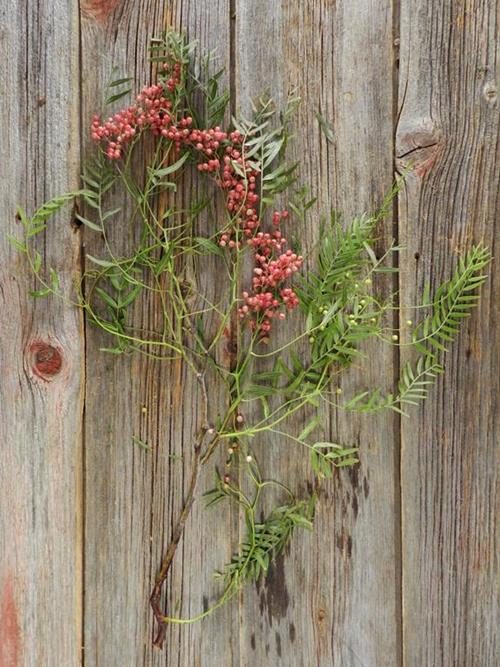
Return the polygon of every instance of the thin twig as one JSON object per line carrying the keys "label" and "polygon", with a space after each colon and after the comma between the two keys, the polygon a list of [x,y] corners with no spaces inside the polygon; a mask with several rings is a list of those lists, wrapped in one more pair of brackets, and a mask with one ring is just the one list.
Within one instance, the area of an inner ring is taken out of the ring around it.
{"label": "thin twig", "polygon": [[153,643],[154,648],[162,649],[166,634],[167,624],[160,602],[163,587],[169,572],[179,543],[183,534],[184,528],[192,508],[201,471],[200,459],[203,441],[208,429],[206,422],[206,417],[208,413],[208,397],[204,374],[198,373],[197,377],[201,386],[203,398],[203,413],[205,420],[199,432],[194,450],[194,457],[190,483],[183,507],[173,531],[171,540],[166,552],[152,592],[150,598],[150,603],[156,620],[158,624],[158,630]]}

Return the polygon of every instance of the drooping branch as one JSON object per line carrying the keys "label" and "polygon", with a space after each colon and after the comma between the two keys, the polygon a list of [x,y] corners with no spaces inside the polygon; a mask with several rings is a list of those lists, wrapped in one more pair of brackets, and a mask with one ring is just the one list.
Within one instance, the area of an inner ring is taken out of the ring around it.
{"label": "drooping branch", "polygon": [[152,592],[150,598],[150,602],[158,627],[157,633],[153,643],[155,647],[161,649],[163,645],[165,637],[167,625],[164,614],[161,608],[161,597],[163,586],[167,578],[179,543],[183,534],[184,528],[192,508],[201,470],[200,461],[201,447],[206,431],[204,428],[194,448],[194,457],[190,483],[183,507],[174,529],[171,540],[166,552]]}
{"label": "drooping branch", "polygon": [[204,373],[198,373],[197,378],[201,387],[202,399],[202,413],[203,423],[199,431],[194,448],[191,478],[182,509],[174,529],[171,540],[164,557],[150,597],[150,602],[158,627],[157,633],[153,643],[155,647],[161,649],[164,643],[167,625],[164,614],[161,608],[161,598],[163,587],[173,562],[178,545],[182,537],[186,523],[191,511],[194,501],[202,467],[201,455],[203,442],[209,429],[207,424],[208,408],[208,395]]}

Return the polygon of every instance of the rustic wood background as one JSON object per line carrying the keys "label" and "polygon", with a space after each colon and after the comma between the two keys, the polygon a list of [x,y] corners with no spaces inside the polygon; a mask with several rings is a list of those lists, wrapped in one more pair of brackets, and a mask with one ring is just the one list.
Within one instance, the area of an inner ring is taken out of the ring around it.
{"label": "rustic wood background", "polygon": [[[498,418],[494,408],[498,390],[498,281],[486,284],[480,311],[473,314],[448,359],[449,370],[432,392],[432,398],[407,421],[394,416],[354,420],[333,412],[324,419],[335,440],[361,445],[362,465],[340,473],[328,485],[314,536],[301,534],[264,583],[198,626],[170,629],[166,653],[156,653],[151,649],[152,617],[146,600],[186,484],[189,446],[196,423],[196,389],[182,367],[102,356],[100,334],[87,326],[80,313],[58,301],[27,298],[32,281],[22,258],[11,248],[4,232],[16,233],[15,205],[22,202],[30,211],[44,199],[77,186],[81,164],[88,151],[88,124],[113,65],[146,83],[150,73],[145,60],[147,41],[167,24],[185,29],[206,48],[217,47],[238,109],[247,109],[249,100],[268,87],[279,101],[291,85],[297,85],[304,101],[296,122],[294,156],[301,161],[302,176],[319,196],[318,211],[333,205],[348,215],[376,207],[391,184],[395,169],[414,164],[385,233],[405,243],[399,280],[402,302],[412,303],[426,279],[434,283],[449,273],[457,252],[478,239],[494,246],[498,195],[498,105],[495,72],[498,56],[498,4],[491,0],[29,0],[0,0],[0,214],[0,365],[0,667],[143,666],[321,666],[492,667],[500,663],[494,620],[498,591],[495,579]],[[229,513],[194,511],[169,581],[169,600],[183,599],[183,613],[198,611],[212,591],[209,572],[229,556],[229,538],[238,534],[237,518]],[[58,268],[68,290],[95,242],[73,226],[70,211],[59,217],[39,246],[47,262]],[[392,382],[401,361],[397,354],[372,355],[371,378]],[[294,457],[278,457],[275,448],[267,463],[292,480],[301,478]],[[334,125],[335,141],[329,144],[318,128],[316,109]],[[133,434],[153,444],[152,453],[132,445]],[[318,232],[311,223],[299,231],[309,244]],[[169,459],[168,454],[184,452],[185,462]],[[156,316],[145,307],[142,317],[145,324]]]}

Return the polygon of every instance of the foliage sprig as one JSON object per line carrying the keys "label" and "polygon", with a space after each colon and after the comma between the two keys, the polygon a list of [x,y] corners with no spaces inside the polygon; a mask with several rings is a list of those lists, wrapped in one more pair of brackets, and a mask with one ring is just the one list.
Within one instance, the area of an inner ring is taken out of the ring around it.
{"label": "foliage sprig", "polygon": [[[345,225],[334,213],[318,224],[320,238],[309,271],[303,269],[304,258],[289,247],[282,230],[309,215],[313,200],[298,182],[298,167],[285,157],[298,98],[293,91],[281,115],[267,96],[255,102],[252,118],[233,118],[227,130],[220,129],[227,115],[229,92],[220,88],[224,70],[214,66],[214,53],[195,59],[197,46],[171,30],[151,45],[150,58],[157,71],[156,83],[141,90],[134,103],[106,118],[94,117],[91,132],[98,151],[82,173],[82,189],[49,200],[30,216],[19,208],[23,237],[13,241],[40,285],[33,297],[54,295],[83,309],[89,322],[106,333],[110,343],[102,350],[115,355],[139,353],[162,360],[181,360],[199,382],[202,396],[198,432],[192,445],[192,468],[188,488],[151,596],[151,605],[159,627],[155,645],[162,647],[168,623],[190,623],[203,618],[230,600],[248,581],[264,576],[297,528],[312,529],[317,493],[323,479],[332,477],[336,469],[358,463],[358,448],[322,440],[319,408],[324,403],[351,412],[365,413],[388,409],[402,413],[425,398],[435,378],[443,372],[442,356],[477,302],[491,254],[478,244],[459,260],[453,276],[438,286],[431,300],[428,288],[419,307],[425,313],[406,342],[390,329],[395,298],[381,299],[376,284],[385,273],[395,271],[392,255],[400,250],[394,242],[382,253],[376,252],[378,232],[402,183],[397,183],[375,216],[364,215]],[[176,617],[165,611],[161,595],[195,497],[203,469],[217,457],[225,472],[216,474],[215,487],[205,496],[208,506],[225,501],[236,503],[245,521],[246,534],[230,561],[218,573],[223,591],[211,607],[192,618]],[[45,232],[51,218],[73,201],[76,220],[100,240],[101,255],[85,255],[85,269],[70,296],[52,267],[44,268],[36,237]],[[374,337],[382,344],[407,346],[420,356],[405,365],[395,391],[386,395],[381,389],[367,390],[343,401],[338,379],[354,364],[363,362],[365,342]],[[297,498],[282,480],[267,480],[257,464],[261,434],[272,433],[279,447],[296,447],[305,454],[304,473],[314,492]],[[281,345],[274,345],[271,331],[298,306],[302,314],[302,332]],[[226,291],[214,302],[201,275],[209,257],[212,269],[225,278]],[[105,92],[105,107],[124,99],[133,88],[129,77],[113,78]],[[206,390],[208,376],[214,376],[226,390],[226,410],[219,414]],[[186,202],[180,192],[185,173],[198,174],[204,186],[197,198]],[[155,307],[154,327],[145,331],[137,305],[146,300]],[[135,247],[125,250],[116,243],[114,229],[134,229]],[[262,520],[262,490],[271,490],[277,504]],[[291,416],[301,417],[303,432],[294,434]],[[321,126],[331,139],[332,128],[320,117]],[[231,352],[230,363],[221,362],[223,348]]]}

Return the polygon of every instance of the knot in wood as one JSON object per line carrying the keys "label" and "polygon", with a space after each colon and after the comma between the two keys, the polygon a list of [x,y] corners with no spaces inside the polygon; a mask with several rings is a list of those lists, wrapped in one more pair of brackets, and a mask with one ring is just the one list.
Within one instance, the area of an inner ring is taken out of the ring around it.
{"label": "knot in wood", "polygon": [[81,6],[82,14],[88,18],[99,22],[104,23],[120,2],[120,0],[84,0]]}
{"label": "knot in wood", "polygon": [[35,341],[30,345],[31,361],[31,365],[34,373],[39,377],[47,381],[52,380],[60,371],[62,367],[62,354],[58,348],[44,341]]}
{"label": "knot in wood", "polygon": [[231,339],[227,342],[226,346],[226,350],[227,354],[231,357],[235,356],[237,352],[237,347],[236,342],[232,339]]}
{"label": "knot in wood", "polygon": [[402,170],[411,168],[421,177],[428,173],[435,164],[440,156],[444,145],[441,129],[436,122],[429,118],[422,118],[414,121],[410,121],[400,124],[396,137],[396,155],[398,167]]}
{"label": "knot in wood", "polygon": [[497,89],[495,83],[492,81],[488,81],[483,88],[483,95],[486,100],[489,104],[495,104],[497,100]]}

